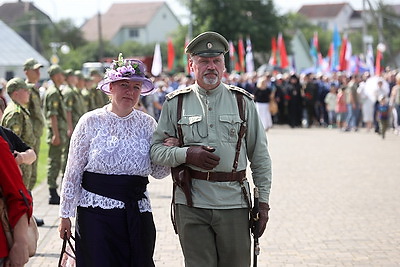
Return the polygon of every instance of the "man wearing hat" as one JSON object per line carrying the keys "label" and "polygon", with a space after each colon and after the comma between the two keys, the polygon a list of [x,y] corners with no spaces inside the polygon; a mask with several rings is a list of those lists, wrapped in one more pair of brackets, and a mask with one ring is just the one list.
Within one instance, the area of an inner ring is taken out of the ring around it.
{"label": "man wearing hat", "polygon": [[5,110],[2,118],[1,125],[9,129],[22,139],[22,141],[31,147],[25,151],[15,152],[16,160],[22,171],[23,180],[26,187],[28,188],[31,182],[32,168],[32,164],[36,159],[36,153],[31,148],[33,148],[35,143],[35,138],[33,134],[33,128],[30,117],[30,114],[27,108],[30,92],[28,85],[20,78],[13,78],[6,84],[6,90],[12,101],[8,105]]}
{"label": "man wearing hat", "polygon": [[[24,70],[26,78],[25,81],[30,89],[30,97],[28,107],[33,128],[33,133],[35,138],[35,142],[33,148],[38,156],[39,155],[40,147],[40,139],[43,133],[44,124],[45,124],[41,102],[39,90],[40,73],[40,69],[44,66],[32,58],[30,58],[25,61],[24,66]],[[32,190],[37,180],[37,165],[38,161],[35,161],[32,166],[32,170],[31,183],[28,187],[28,190]]]}
{"label": "man wearing hat", "polygon": [[92,69],[90,72],[90,77],[92,78],[93,82],[93,89],[95,89],[91,91],[93,95],[96,108],[98,108],[102,107],[108,103],[109,101],[108,97],[105,93],[100,90],[96,90],[98,84],[103,78],[103,77],[100,72],[96,69]]}
{"label": "man wearing hat", "polygon": [[48,129],[48,136],[47,141],[49,145],[47,180],[48,181],[50,197],[49,198],[49,204],[57,205],[61,202],[57,191],[57,179],[62,167],[62,160],[66,160],[65,147],[68,135],[72,135],[72,125],[71,121],[67,122],[66,108],[61,94],[60,87],[64,83],[65,79],[64,73],[60,66],[56,65],[51,65],[48,70],[48,73],[53,83],[46,91],[44,98],[44,113],[47,121]]}
{"label": "man wearing hat", "polygon": [[[246,173],[247,161],[250,161],[253,182],[259,191],[259,230],[256,236],[262,236],[268,220],[268,205],[271,182],[271,165],[264,128],[259,118],[251,94],[241,88],[225,84],[221,82],[225,68],[224,55],[230,49],[227,40],[221,35],[215,32],[205,32],[196,37],[187,45],[185,52],[190,56],[189,65],[195,76],[195,84],[167,95],[156,130],[153,136],[151,151],[151,156],[154,163],[174,167],[172,171],[174,179],[173,210],[175,214],[176,230],[178,234],[185,259],[185,266],[249,266],[251,261],[251,245],[249,223],[249,211],[251,204],[249,186]],[[163,143],[166,136],[178,138],[180,146],[167,146]],[[174,175],[175,171],[179,176]]]}
{"label": "man wearing hat", "polygon": [[94,97],[92,93],[93,92],[96,90],[93,86],[94,83],[91,77],[89,76],[85,77],[84,78],[84,87],[81,92],[83,97],[85,106],[87,111],[89,111],[93,110],[97,108],[95,104]]}
{"label": "man wearing hat", "polygon": [[76,88],[81,102],[82,104],[82,112],[85,113],[88,111],[87,105],[86,104],[86,100],[84,99],[83,92],[85,90],[85,86],[86,82],[85,78],[82,72],[83,71],[77,70],[76,69],[74,73],[77,78]]}
{"label": "man wearing hat", "polygon": [[[67,122],[71,120],[72,127],[72,131],[78,122],[79,118],[84,114],[84,104],[81,95],[76,86],[78,82],[78,78],[75,74],[75,71],[71,69],[67,69],[64,73],[66,78],[66,84],[62,90],[63,99],[66,109],[67,118]],[[68,135],[67,137],[65,148],[65,155],[68,155],[70,139]],[[66,160],[64,160],[62,168],[63,173],[65,169]]]}

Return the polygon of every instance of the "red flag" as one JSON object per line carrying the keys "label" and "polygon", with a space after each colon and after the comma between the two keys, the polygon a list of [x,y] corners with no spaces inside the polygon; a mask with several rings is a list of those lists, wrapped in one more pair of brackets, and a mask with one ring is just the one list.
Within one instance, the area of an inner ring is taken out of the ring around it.
{"label": "red flag", "polygon": [[168,67],[168,71],[172,71],[173,67],[174,67],[175,53],[173,44],[171,39],[169,37],[167,45],[168,51],[167,63]]}
{"label": "red flag", "polygon": [[276,38],[274,37],[272,37],[271,42],[271,56],[269,61],[269,65],[275,66],[277,63],[276,55],[277,47]]}
{"label": "red flag", "polygon": [[375,68],[375,75],[379,76],[381,73],[381,67],[382,53],[380,49],[377,49],[376,59]]}
{"label": "red flag", "polygon": [[286,68],[289,66],[288,57],[287,59],[287,54],[283,37],[281,33],[279,33],[278,38],[277,44],[280,56],[280,58],[281,68],[285,69]]}
{"label": "red flag", "polygon": [[245,70],[245,58],[244,60],[245,54],[245,50],[243,40],[241,37],[238,42],[238,54],[239,58],[240,72],[244,72]]}
{"label": "red flag", "polygon": [[232,41],[229,41],[229,46],[230,64],[230,71],[234,71],[240,72],[240,68],[239,63],[237,59],[237,55],[235,49],[235,48]]}
{"label": "red flag", "polygon": [[344,71],[347,70],[346,50],[347,48],[347,36],[344,36],[343,38],[341,47],[340,51],[339,68],[340,71]]}

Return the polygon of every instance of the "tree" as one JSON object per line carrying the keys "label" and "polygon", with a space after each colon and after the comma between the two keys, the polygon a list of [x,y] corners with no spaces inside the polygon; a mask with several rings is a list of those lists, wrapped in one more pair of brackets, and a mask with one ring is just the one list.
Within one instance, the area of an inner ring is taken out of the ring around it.
{"label": "tree", "polygon": [[254,52],[268,53],[271,48],[271,38],[278,35],[279,32],[283,32],[285,22],[283,17],[278,15],[276,11],[272,0],[221,0],[217,1],[213,0],[192,0],[191,10],[193,15],[193,34],[196,35],[205,31],[215,31],[223,35],[228,41],[232,40],[235,45],[240,37],[244,39],[250,35]]}

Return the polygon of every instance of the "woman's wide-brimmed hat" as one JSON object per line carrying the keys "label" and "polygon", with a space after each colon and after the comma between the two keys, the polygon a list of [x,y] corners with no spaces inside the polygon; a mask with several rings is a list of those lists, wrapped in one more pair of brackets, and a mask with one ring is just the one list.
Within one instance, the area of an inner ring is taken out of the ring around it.
{"label": "woman's wide-brimmed hat", "polygon": [[97,88],[100,89],[107,94],[110,94],[110,89],[109,87],[110,83],[121,80],[125,80],[136,81],[142,82],[142,86],[141,95],[146,95],[151,94],[154,90],[154,84],[150,79],[145,76],[145,66],[143,62],[139,60],[135,59],[125,59],[122,57],[122,53],[120,53],[117,62],[115,59],[113,62],[108,69],[107,69],[103,80],[99,82]]}

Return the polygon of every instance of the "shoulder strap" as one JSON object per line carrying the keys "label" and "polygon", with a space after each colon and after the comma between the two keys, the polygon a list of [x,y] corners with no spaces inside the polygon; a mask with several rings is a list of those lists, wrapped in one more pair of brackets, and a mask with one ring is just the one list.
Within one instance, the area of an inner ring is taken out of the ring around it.
{"label": "shoulder strap", "polygon": [[236,151],[233,166],[233,172],[236,172],[238,165],[238,161],[241,147],[242,139],[245,133],[247,128],[245,118],[244,109],[244,105],[243,94],[239,93],[236,93],[236,97],[239,113],[239,115],[242,121],[238,134],[238,141],[236,147]]}
{"label": "shoulder strap", "polygon": [[[182,113],[183,98],[183,94],[179,94],[178,96],[177,111],[177,122],[181,119]],[[177,133],[178,136],[179,146],[183,146],[183,134],[181,126],[181,124],[179,123],[177,123]]]}

